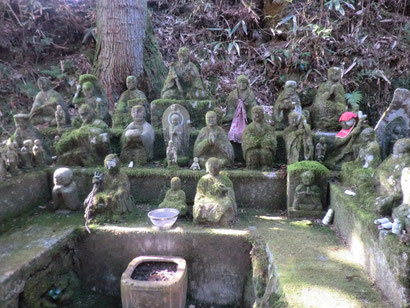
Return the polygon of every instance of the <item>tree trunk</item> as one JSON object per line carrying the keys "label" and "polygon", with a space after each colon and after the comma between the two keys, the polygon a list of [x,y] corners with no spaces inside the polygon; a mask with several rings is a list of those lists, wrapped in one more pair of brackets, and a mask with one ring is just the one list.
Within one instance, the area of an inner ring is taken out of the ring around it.
{"label": "tree trunk", "polygon": [[97,29],[99,41],[97,51],[97,74],[111,102],[116,101],[123,88],[124,83],[127,76],[132,75],[139,77],[143,71],[143,59],[145,32],[147,17],[147,0],[99,0],[97,3]]}

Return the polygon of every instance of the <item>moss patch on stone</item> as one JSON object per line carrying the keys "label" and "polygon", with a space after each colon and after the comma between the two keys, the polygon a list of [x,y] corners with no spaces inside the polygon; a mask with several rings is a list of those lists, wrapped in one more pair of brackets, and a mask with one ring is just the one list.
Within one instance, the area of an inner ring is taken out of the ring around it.
{"label": "moss patch on stone", "polygon": [[314,161],[300,161],[287,166],[287,172],[290,173],[295,173],[293,172],[301,173],[307,171],[312,171],[316,174],[320,174],[325,176],[329,176],[330,175],[330,171],[323,165],[318,162]]}

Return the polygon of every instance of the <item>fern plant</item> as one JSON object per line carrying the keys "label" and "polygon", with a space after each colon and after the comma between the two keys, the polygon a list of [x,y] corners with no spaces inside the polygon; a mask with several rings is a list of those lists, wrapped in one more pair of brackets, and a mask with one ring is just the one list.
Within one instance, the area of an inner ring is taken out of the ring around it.
{"label": "fern plant", "polygon": [[359,109],[359,105],[363,98],[363,96],[360,90],[354,90],[354,91],[350,93],[346,93],[345,96],[346,100],[353,110],[357,110]]}

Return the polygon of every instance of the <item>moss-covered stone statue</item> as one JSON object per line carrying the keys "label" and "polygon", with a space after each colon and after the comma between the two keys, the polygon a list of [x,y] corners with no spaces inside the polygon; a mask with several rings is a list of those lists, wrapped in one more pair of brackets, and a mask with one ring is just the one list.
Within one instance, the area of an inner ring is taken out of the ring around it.
{"label": "moss-covered stone statue", "polygon": [[6,158],[6,165],[11,175],[15,175],[20,173],[19,166],[18,146],[16,142],[8,142],[7,145],[7,150],[5,154]]}
{"label": "moss-covered stone statue", "polygon": [[312,128],[322,131],[339,131],[339,126],[338,119],[343,112],[346,111],[347,107],[345,100],[345,90],[340,82],[341,76],[341,68],[333,67],[328,70],[328,80],[324,83],[320,85],[313,103],[311,110]]}
{"label": "moss-covered stone statue", "polygon": [[155,134],[152,127],[145,119],[145,108],[141,105],[132,106],[131,113],[134,122],[129,124],[122,134],[121,141],[122,150],[121,151],[121,162],[128,163],[132,160],[135,165],[142,165],[147,163],[147,161],[153,159],[153,149]]}
{"label": "moss-covered stone statue", "polygon": [[320,162],[318,163],[323,163],[324,159],[325,160],[327,152],[327,146],[326,139],[325,137],[321,137],[318,143],[316,144],[315,149],[315,161]]}
{"label": "moss-covered stone statue", "polygon": [[7,150],[6,146],[4,143],[0,143],[0,181],[5,181],[8,174],[7,172],[7,168],[6,164],[7,156],[6,157]]}
{"label": "moss-covered stone statue", "polygon": [[163,201],[159,206],[159,208],[173,208],[177,209],[180,213],[181,216],[186,215],[188,208],[188,207],[186,203],[186,198],[185,193],[181,188],[181,182],[180,178],[174,176],[171,180],[171,189],[168,190]]}
{"label": "moss-covered stone statue", "polygon": [[57,106],[61,106],[65,115],[65,123],[66,125],[70,124],[70,117],[68,111],[68,109],[63,97],[58,92],[51,88],[51,84],[49,79],[45,77],[40,77],[37,82],[40,92],[36,96],[29,115],[30,116],[30,120],[33,125],[46,124],[49,126],[57,126],[55,117],[55,113]]}
{"label": "moss-covered stone statue", "polygon": [[113,119],[115,129],[116,128],[125,128],[132,120],[130,112],[131,108],[136,105],[143,105],[146,110],[146,119],[150,118],[150,106],[147,99],[145,94],[137,88],[137,78],[134,76],[128,76],[126,79],[127,90],[122,93],[117,104],[115,108]]}
{"label": "moss-covered stone statue", "polygon": [[251,169],[260,169],[267,170],[272,166],[275,155],[277,142],[274,128],[264,121],[264,113],[262,107],[258,106],[252,107],[252,114],[253,122],[245,128],[242,138],[242,149],[244,158],[246,162],[246,168]]}
{"label": "moss-covered stone statue", "polygon": [[322,210],[321,192],[320,187],[313,183],[315,177],[313,171],[304,171],[300,176],[301,184],[297,185],[294,193],[294,197],[292,206],[293,210]]}
{"label": "moss-covered stone statue", "polygon": [[32,169],[33,167],[33,159],[32,148],[33,142],[30,138],[29,140],[25,140],[23,143],[23,147],[20,150],[21,163],[21,167],[24,169]]}
{"label": "moss-covered stone statue", "polygon": [[234,222],[237,211],[237,207],[232,182],[226,175],[220,174],[220,161],[216,158],[210,158],[206,163],[206,169],[208,174],[202,177],[198,182],[193,209],[194,223],[197,224],[202,224],[222,226],[226,226]]}
{"label": "moss-covered stone statue", "polygon": [[296,81],[290,80],[285,83],[283,91],[281,91],[277,99],[274,104],[273,115],[275,122],[275,129],[282,129],[286,128],[289,124],[288,119],[289,115],[292,111],[297,113],[301,115],[302,114],[302,110],[300,98],[296,92],[297,85]]}
{"label": "moss-covered stone statue", "polygon": [[110,220],[116,216],[121,215],[132,211],[133,207],[131,200],[130,189],[130,184],[128,176],[120,170],[120,162],[116,154],[110,154],[104,158],[104,166],[106,170],[103,177],[97,176],[93,178],[93,183],[100,181],[99,189],[93,198],[92,202],[92,206],[90,210],[90,217],[98,221]]}
{"label": "moss-covered stone statue", "polygon": [[24,140],[29,140],[27,139],[33,140],[38,139],[43,140],[43,136],[35,127],[31,125],[30,121],[29,116],[28,114],[17,114],[13,116],[13,117],[16,129],[14,133],[11,137],[11,140],[17,142],[18,146],[18,147],[22,147],[23,145]]}
{"label": "moss-covered stone statue", "polygon": [[298,112],[292,111],[288,116],[289,125],[283,132],[283,137],[285,141],[286,148],[287,162],[288,165],[302,160],[311,160],[313,157],[313,146],[311,129],[309,124],[307,124],[305,119]]}
{"label": "moss-covered stone statue", "polygon": [[108,125],[100,119],[96,119],[94,109],[87,104],[82,104],[79,110],[79,113],[82,123],[81,127],[70,132],[65,133],[56,144],[56,150],[58,157],[59,163],[67,165],[94,166],[103,162],[105,156],[110,153],[110,149]]}
{"label": "moss-covered stone statue", "polygon": [[65,168],[60,168],[55,171],[53,176],[54,186],[52,191],[53,209],[58,211],[59,209],[75,211],[81,209],[81,205],[78,194],[77,186],[73,179],[73,173],[71,169],[63,167]]}
{"label": "moss-covered stone statue", "polygon": [[226,132],[222,128],[217,125],[217,117],[216,112],[210,111],[206,113],[206,122],[207,126],[201,129],[195,142],[193,156],[199,158],[200,165],[203,167],[209,158],[214,157],[220,159],[220,163],[222,167],[228,166],[232,164],[234,159],[234,153],[233,148],[229,140]]}
{"label": "moss-covered stone statue", "polygon": [[405,167],[407,168],[403,168],[400,183],[401,181],[402,194],[403,196],[401,205],[393,210],[393,215],[392,213],[393,218],[396,218],[400,220],[401,225],[407,234],[410,234],[410,167]]}
{"label": "moss-covered stone statue", "polygon": [[161,98],[168,99],[206,99],[208,96],[200,76],[198,68],[189,60],[189,50],[185,47],[181,47],[178,52],[178,61],[173,63],[170,65],[168,74],[161,92]]}

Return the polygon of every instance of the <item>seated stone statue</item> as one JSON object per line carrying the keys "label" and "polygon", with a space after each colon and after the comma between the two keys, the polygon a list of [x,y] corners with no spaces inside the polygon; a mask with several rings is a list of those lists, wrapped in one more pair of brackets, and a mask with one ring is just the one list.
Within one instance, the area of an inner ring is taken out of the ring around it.
{"label": "seated stone statue", "polygon": [[177,209],[180,213],[181,217],[182,216],[186,215],[188,208],[187,204],[186,203],[186,198],[185,193],[181,188],[181,182],[180,178],[174,176],[171,180],[171,189],[168,190],[163,201],[159,206],[159,208],[172,208]]}
{"label": "seated stone statue", "polygon": [[83,92],[85,97],[85,103],[89,105],[94,111],[97,118],[102,120],[108,124],[109,126],[111,122],[111,117],[109,113],[109,102],[104,99],[101,97],[96,96],[93,83],[89,81],[88,81],[83,84],[82,89]]}
{"label": "seated stone statue", "polygon": [[252,114],[253,122],[245,128],[242,138],[242,149],[244,158],[246,162],[246,168],[251,169],[258,169],[262,168],[263,170],[268,169],[272,166],[276,150],[276,136],[274,128],[264,121],[264,115],[262,107],[258,106],[252,107]]}
{"label": "seated stone statue", "polygon": [[18,151],[17,153],[18,146],[16,142],[8,142],[7,145],[7,150],[5,154],[6,158],[6,165],[11,175],[15,175],[20,173],[20,171],[18,167],[19,165],[19,160]]}
{"label": "seated stone statue", "polygon": [[36,167],[44,167],[45,165],[45,156],[44,151],[41,140],[40,139],[36,139],[34,142],[34,147],[33,145],[32,151],[34,163]]}
{"label": "seated stone statue", "polygon": [[380,147],[376,139],[375,131],[369,127],[363,130],[360,134],[359,139],[359,145],[358,154],[356,159],[360,164],[361,168],[376,168],[380,165],[381,161],[381,152]]}
{"label": "seated stone statue", "polygon": [[67,106],[62,96],[58,92],[51,88],[51,84],[49,79],[45,77],[40,77],[37,82],[40,92],[36,96],[29,115],[30,116],[30,120],[33,125],[43,124],[47,124],[50,126],[56,126],[55,113],[57,106],[61,106],[65,115],[65,124],[69,124],[69,115]]}
{"label": "seated stone statue", "polygon": [[189,50],[185,47],[181,47],[178,52],[178,61],[170,65],[169,72],[161,92],[161,97],[167,99],[205,99],[208,95],[206,92],[197,67],[189,59]]}
{"label": "seated stone statue", "polygon": [[35,127],[31,125],[28,114],[17,114],[13,116],[13,117],[16,128],[15,133],[11,136],[11,140],[17,142],[17,147],[22,147],[23,145],[24,140],[33,140],[38,139],[43,140],[43,136],[42,135]]}
{"label": "seated stone statue", "polygon": [[73,173],[71,169],[67,168],[60,168],[55,171],[53,176],[54,182],[54,186],[52,191],[53,207],[54,210],[63,209],[71,210],[73,211],[81,209],[81,204],[79,200],[77,186],[73,179]]}
{"label": "seated stone statue", "polygon": [[228,166],[232,164],[234,159],[234,153],[233,148],[230,142],[226,133],[222,128],[217,125],[217,116],[215,112],[211,111],[206,113],[206,122],[207,126],[201,129],[195,142],[194,147],[194,157],[198,157],[201,166],[204,167],[207,160],[211,157],[215,157],[219,159],[221,166]]}
{"label": "seated stone statue", "polygon": [[33,159],[32,150],[31,150],[33,142],[29,139],[30,140],[26,140],[23,142],[23,146],[20,150],[21,164],[23,169],[29,169],[33,168]]}
{"label": "seated stone statue", "polygon": [[150,110],[150,106],[144,92],[140,91],[137,87],[137,78],[134,76],[127,76],[126,82],[127,90],[122,93],[117,104],[115,108],[114,115],[114,127],[119,128],[125,128],[132,120],[130,113],[131,108],[135,105],[143,105],[146,110],[146,115],[149,119]]}
{"label": "seated stone statue", "polygon": [[242,138],[242,134],[247,124],[251,122],[251,111],[253,107],[258,105],[253,92],[249,85],[249,81],[248,77],[244,75],[239,75],[236,81],[236,89],[231,92],[228,97],[226,103],[227,108],[226,113],[221,120],[222,124],[230,125],[230,130],[228,134],[230,140],[241,144]]}
{"label": "seated stone statue", "polygon": [[314,175],[312,171],[305,171],[300,175],[301,183],[296,188],[292,206],[294,210],[322,210],[321,194],[320,187],[314,184]]}
{"label": "seated stone statue", "polygon": [[392,213],[393,218],[398,218],[403,228],[408,235],[410,232],[410,167],[405,167],[407,168],[403,168],[401,178],[401,185],[403,196],[401,205],[393,210],[393,215]]}
{"label": "seated stone statue", "polygon": [[286,148],[287,162],[288,165],[303,160],[311,160],[313,156],[313,148],[312,135],[310,125],[306,123],[305,119],[298,113],[293,111],[289,115],[289,125],[283,132],[283,137],[285,141]]}
{"label": "seated stone statue", "polygon": [[328,70],[328,81],[320,85],[311,108],[312,128],[322,131],[338,131],[339,125],[337,121],[340,116],[347,108],[345,100],[345,90],[340,82],[341,76],[341,71],[338,67],[333,67]]}
{"label": "seated stone statue", "polygon": [[130,184],[128,176],[120,170],[120,163],[116,154],[111,154],[105,157],[104,164],[106,171],[103,176],[104,177],[96,176],[92,179],[94,184],[98,183],[98,191],[92,198],[92,204],[89,211],[89,216],[98,221],[102,221],[113,218],[113,216],[120,215],[131,212],[133,208],[130,195]]}
{"label": "seated stone statue", "polygon": [[142,165],[147,163],[147,161],[153,159],[153,147],[155,135],[152,127],[145,119],[145,107],[138,105],[131,108],[131,114],[134,121],[129,124],[122,134],[121,141],[122,146],[121,155],[121,162],[128,163],[132,160],[135,165]]}
{"label": "seated stone statue", "polygon": [[327,151],[327,146],[326,139],[325,137],[321,137],[318,143],[316,144],[315,149],[315,160],[320,163],[324,163],[323,162],[325,159]]}
{"label": "seated stone statue", "polygon": [[276,101],[274,106],[273,115],[275,122],[275,129],[282,129],[286,128],[289,124],[288,120],[290,112],[295,112],[301,115],[302,114],[302,110],[300,98],[296,92],[297,82],[290,80],[285,83],[284,90],[280,93]]}
{"label": "seated stone statue", "polygon": [[225,175],[220,174],[220,161],[216,158],[210,158],[206,163],[206,169],[208,174],[204,176],[198,181],[193,210],[194,224],[206,224],[211,225],[226,226],[234,222],[237,210],[233,185],[229,178]]}

